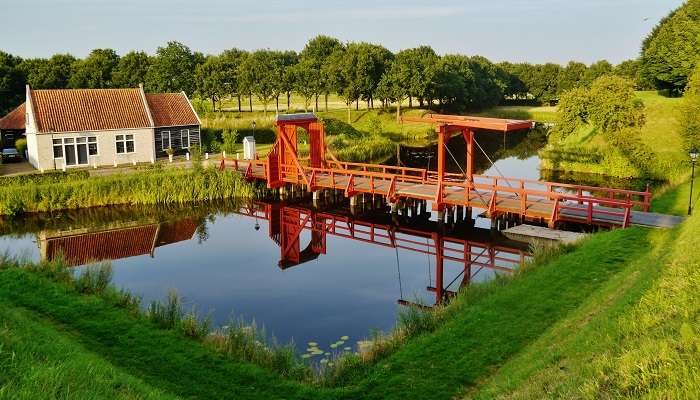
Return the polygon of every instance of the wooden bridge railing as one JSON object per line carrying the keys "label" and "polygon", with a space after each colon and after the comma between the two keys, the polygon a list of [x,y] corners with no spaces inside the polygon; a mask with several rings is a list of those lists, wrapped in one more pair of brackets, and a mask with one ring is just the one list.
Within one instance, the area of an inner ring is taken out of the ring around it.
{"label": "wooden bridge railing", "polygon": [[[435,186],[435,197],[429,199],[443,204],[462,205],[482,207],[493,213],[505,212],[516,213],[527,216],[540,216],[545,212],[551,221],[573,219],[571,213],[589,210],[585,218],[579,218],[576,222],[598,220],[606,216],[619,218],[626,227],[629,223],[632,208],[639,208],[648,212],[652,195],[648,190],[644,192],[513,178],[492,176],[474,175],[471,182],[464,180],[462,175],[450,173],[440,188],[434,171],[412,168],[355,163],[333,162],[334,168],[315,168],[302,165],[279,165],[279,179],[285,182],[309,185],[310,191],[320,188],[345,189],[346,195],[351,196],[361,192],[382,195],[391,198],[395,197],[398,184],[429,184]],[[244,173],[247,178],[267,179],[267,160],[232,160],[222,159],[220,168],[230,166]],[[622,211],[601,210],[595,206],[617,209]],[[542,208],[544,204],[548,205],[546,211],[535,209]],[[363,178],[360,187],[359,178]],[[254,168],[258,175],[253,174]],[[500,205],[505,201],[507,205]]]}

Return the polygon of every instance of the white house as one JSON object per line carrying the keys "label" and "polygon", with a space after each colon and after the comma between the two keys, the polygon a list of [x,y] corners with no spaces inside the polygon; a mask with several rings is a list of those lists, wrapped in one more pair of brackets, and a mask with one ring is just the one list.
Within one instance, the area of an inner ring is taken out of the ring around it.
{"label": "white house", "polygon": [[[182,93],[145,94],[142,87],[123,89],[78,89],[34,90],[27,86],[26,101],[26,127],[27,147],[29,162],[36,168],[42,170],[148,162],[153,162],[158,156],[165,156],[165,148],[171,148],[176,152],[185,152],[192,146],[201,144],[200,127],[201,123],[186,95]],[[163,141],[164,126],[169,140]],[[157,131],[160,140],[155,140]]]}

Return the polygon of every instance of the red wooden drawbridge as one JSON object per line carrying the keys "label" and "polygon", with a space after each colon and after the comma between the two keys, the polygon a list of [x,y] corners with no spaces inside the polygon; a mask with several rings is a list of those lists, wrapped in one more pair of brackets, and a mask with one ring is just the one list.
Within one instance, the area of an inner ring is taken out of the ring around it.
{"label": "red wooden drawbridge", "polygon": [[[252,160],[234,160],[222,158],[219,168],[237,170],[251,180],[264,180],[269,188],[278,188],[288,184],[304,185],[310,193],[322,189],[341,190],[348,197],[367,194],[384,196],[390,202],[412,199],[431,202],[433,209],[440,211],[454,207],[483,209],[486,216],[493,219],[506,216],[525,221],[545,223],[552,227],[564,221],[590,225],[626,227],[632,225],[659,226],[659,215],[648,213],[651,196],[649,190],[643,192],[494,176],[474,175],[473,170],[473,157],[476,131],[505,133],[532,128],[532,121],[430,114],[420,117],[404,117],[403,121],[429,123],[436,125],[437,143],[437,170],[389,166],[377,164],[341,162],[326,148],[324,126],[313,113],[279,115],[276,121],[277,139],[267,158]],[[445,171],[447,142],[455,135],[461,135],[466,143],[466,164],[463,169],[464,173],[450,173]],[[305,129],[309,138],[309,157],[300,158],[298,146],[298,129]]]}

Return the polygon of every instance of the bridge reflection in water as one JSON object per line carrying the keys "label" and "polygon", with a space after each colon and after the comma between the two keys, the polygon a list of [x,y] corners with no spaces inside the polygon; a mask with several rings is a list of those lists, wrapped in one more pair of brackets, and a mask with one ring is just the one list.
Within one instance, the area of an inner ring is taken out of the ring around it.
{"label": "bridge reflection in water", "polygon": [[[342,208],[327,210],[296,204],[254,202],[240,209],[238,213],[259,220],[267,220],[269,237],[280,247],[280,257],[278,265],[282,270],[301,265],[328,253],[327,235],[396,249],[398,269],[398,250],[427,254],[435,268],[435,282],[431,277],[426,290],[435,294],[435,304],[442,303],[456,294],[457,290],[469,284],[477,274],[485,270],[508,274],[514,272],[529,256],[527,245],[509,240],[496,232],[473,227],[473,221],[455,221],[451,223],[430,220],[431,212],[417,207],[404,209],[402,214],[391,214],[383,210],[376,210],[372,205],[358,215]],[[460,272],[448,283],[445,278],[445,268],[455,268]],[[427,307],[405,299],[402,292],[398,304],[421,307]],[[304,232],[310,233],[309,243],[303,246],[301,237]]]}
{"label": "bridge reflection in water", "polygon": [[[267,222],[268,235],[279,247],[278,266],[282,271],[299,266],[329,253],[327,242],[328,236],[360,242],[376,246],[395,249],[399,283],[401,289],[399,250],[427,255],[429,275],[426,290],[435,296],[435,305],[444,302],[479,275],[487,271],[498,274],[509,274],[519,267],[529,255],[527,245],[509,240],[494,231],[474,227],[471,220],[452,219],[447,222],[431,220],[431,212],[419,203],[395,213],[385,212],[386,203],[364,204],[347,210],[342,201],[319,206],[306,205],[302,199],[291,203],[279,202],[253,202],[244,206],[228,208],[224,211],[255,219],[257,228],[261,219]],[[43,230],[37,236],[41,259],[50,261],[60,259],[70,267],[146,255],[154,257],[157,248],[193,239],[212,210],[203,210],[196,214],[180,219],[133,221],[123,217],[87,227],[77,227]],[[402,289],[397,303],[402,305],[425,306],[405,299]],[[445,277],[456,275],[451,281]],[[385,264],[376,268],[387,268]]]}

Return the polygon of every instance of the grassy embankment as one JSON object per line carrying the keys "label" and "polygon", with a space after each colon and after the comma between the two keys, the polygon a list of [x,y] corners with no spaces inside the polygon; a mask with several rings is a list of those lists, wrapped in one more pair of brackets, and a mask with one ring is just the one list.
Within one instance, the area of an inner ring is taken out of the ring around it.
{"label": "grassy embankment", "polygon": [[[557,257],[544,259],[512,278],[470,287],[449,305],[430,318],[409,319],[403,328],[413,332],[395,348],[370,363],[351,358],[340,371],[330,373],[319,383],[281,377],[273,367],[252,365],[245,357],[217,352],[200,339],[192,339],[177,329],[166,329],[109,296],[85,293],[51,273],[6,265],[0,272],[0,303],[3,317],[0,330],[0,397],[13,398],[13,393],[53,393],[57,398],[132,397],[269,398],[448,398],[461,395],[484,398],[500,395],[519,397],[548,397],[552,395],[605,397],[692,393],[699,383],[691,368],[697,368],[698,354],[700,276],[693,256],[700,230],[700,217],[696,217],[674,231],[631,229],[598,234]],[[675,204],[678,193],[670,190],[656,205]]]}
{"label": "grassy embankment", "polygon": [[[629,262],[582,305],[556,324],[527,347],[503,364],[477,388],[467,392],[467,398],[506,398],[519,399],[544,398],[694,398],[700,390],[700,266],[696,252],[700,235],[700,216],[696,215],[676,229],[649,232],[649,247],[645,255]],[[657,211],[686,211],[678,205],[688,200],[682,190],[672,190],[656,202]]]}
{"label": "grassy embankment", "polygon": [[86,171],[66,173],[56,173],[0,178],[0,215],[14,215],[26,212],[38,212],[122,204],[140,205],[147,204],[163,204],[213,200],[237,197],[248,197],[253,195],[254,188],[246,183],[238,174],[218,171],[212,168],[187,170],[183,169],[166,169],[154,168],[128,174],[97,177],[89,177]]}
{"label": "grassy embankment", "polygon": [[687,156],[683,150],[678,121],[678,107],[682,99],[665,97],[654,92],[637,92],[637,97],[645,103],[646,124],[638,131],[640,141],[654,154],[654,160],[630,160],[630,156],[609,145],[602,135],[598,135],[595,129],[589,127],[582,129],[566,138],[563,144],[550,145],[540,153],[542,160],[542,167],[546,169],[601,174],[619,177],[647,177],[670,181],[675,184],[687,179],[688,167],[682,165]]}

